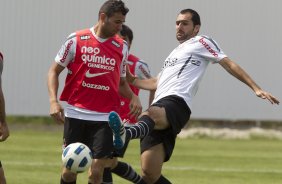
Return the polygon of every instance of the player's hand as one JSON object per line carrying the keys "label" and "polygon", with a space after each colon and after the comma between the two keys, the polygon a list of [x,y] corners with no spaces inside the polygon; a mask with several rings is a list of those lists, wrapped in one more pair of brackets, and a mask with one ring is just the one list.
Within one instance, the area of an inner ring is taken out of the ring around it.
{"label": "player's hand", "polygon": [[134,94],[130,102],[130,109],[129,116],[131,117],[135,117],[137,119],[140,114],[142,113],[142,107],[139,97]]}
{"label": "player's hand", "polygon": [[61,105],[57,102],[52,102],[50,105],[50,115],[56,122],[60,123],[64,123],[64,110]]}
{"label": "player's hand", "polygon": [[0,142],[4,141],[8,138],[10,134],[9,135],[9,130],[7,125],[6,122],[0,122]]}
{"label": "player's hand", "polygon": [[134,80],[137,78],[137,77],[132,74],[129,69],[130,68],[127,68],[126,73],[126,79],[128,83],[133,85]]}
{"label": "player's hand", "polygon": [[266,100],[270,101],[271,104],[275,104],[279,105],[279,103],[280,103],[278,99],[271,94],[267,92],[262,90],[258,90],[257,92],[256,90],[256,95],[259,97],[263,99],[268,99]]}

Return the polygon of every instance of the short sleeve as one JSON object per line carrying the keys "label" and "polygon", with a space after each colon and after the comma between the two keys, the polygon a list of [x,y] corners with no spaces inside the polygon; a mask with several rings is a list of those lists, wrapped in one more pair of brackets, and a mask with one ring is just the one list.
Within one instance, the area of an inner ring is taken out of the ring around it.
{"label": "short sleeve", "polygon": [[201,36],[199,40],[199,42],[201,45],[201,49],[200,54],[201,52],[202,57],[207,58],[205,59],[209,60],[214,63],[217,63],[224,58],[227,57],[227,56],[220,47],[217,43],[216,41],[209,37],[205,36]]}
{"label": "short sleeve", "polygon": [[149,67],[147,63],[141,60],[140,60],[136,63],[135,70],[135,75],[140,79],[148,79],[152,77],[150,72]]}
{"label": "short sleeve", "polygon": [[76,51],[76,43],[77,45],[76,37],[75,33],[74,33],[70,35],[57,54],[55,58],[55,61],[62,66],[65,67],[72,61],[74,60]]}
{"label": "short sleeve", "polygon": [[128,58],[128,48],[127,44],[123,44],[123,49],[122,51],[123,57],[120,68],[120,77],[126,77],[126,62]]}

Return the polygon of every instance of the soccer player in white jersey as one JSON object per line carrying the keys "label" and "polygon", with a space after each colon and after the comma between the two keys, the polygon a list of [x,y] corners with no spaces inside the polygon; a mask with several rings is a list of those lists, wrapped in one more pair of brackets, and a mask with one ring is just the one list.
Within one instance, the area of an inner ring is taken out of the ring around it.
{"label": "soccer player in white jersey", "polygon": [[[0,142],[5,141],[9,136],[9,129],[6,120],[5,103],[5,101],[2,88],[2,79],[3,63],[3,56],[0,51]],[[1,159],[0,161],[0,184],[6,184],[6,179],[4,174],[4,170],[1,163]]]}
{"label": "soccer player in white jersey", "polygon": [[[98,22],[93,28],[81,30],[71,34],[56,56],[55,61],[50,68],[48,74],[48,87],[50,106],[50,115],[59,122],[64,123],[64,147],[75,142],[81,142],[87,145],[91,149],[93,157],[93,161],[89,173],[89,183],[94,184],[102,184],[103,172],[112,155],[114,149],[113,144],[113,134],[107,122],[109,113],[113,110],[119,111],[120,107],[120,94],[130,99],[131,114],[136,113],[136,115],[141,114],[142,108],[139,98],[132,91],[126,81],[126,62],[128,54],[128,47],[126,42],[116,34],[121,30],[122,25],[125,21],[126,15],[129,10],[121,0],[108,0],[102,6],[99,11],[99,17]],[[67,106],[63,109],[58,100],[57,95],[59,83],[59,75],[66,67],[68,70],[64,87],[59,100],[67,102]],[[63,167],[61,178],[61,184],[76,184],[77,173],[73,173]]]}
{"label": "soccer player in white jersey", "polygon": [[145,89],[156,89],[155,97],[152,104],[149,109],[142,113],[137,124],[131,127],[125,131],[116,112],[111,112],[109,118],[109,124],[113,130],[116,139],[114,143],[116,147],[122,146],[125,139],[141,138],[141,165],[144,180],[149,184],[167,184],[171,182],[161,174],[162,166],[164,162],[168,161],[174,149],[175,141],[177,135],[188,121],[191,113],[190,109],[192,104],[192,100],[197,91],[200,82],[209,63],[213,62],[219,64],[232,75],[250,87],[258,97],[269,100],[273,104],[279,104],[279,100],[266,91],[262,90],[244,70],[234,62],[226,56],[222,50],[214,40],[206,36],[197,36],[200,29],[201,23],[199,14],[195,11],[191,9],[184,9],[178,14],[176,22],[176,37],[180,44],[171,52],[165,61],[162,69],[158,77],[146,80],[142,80],[132,77],[131,82],[137,87]]}

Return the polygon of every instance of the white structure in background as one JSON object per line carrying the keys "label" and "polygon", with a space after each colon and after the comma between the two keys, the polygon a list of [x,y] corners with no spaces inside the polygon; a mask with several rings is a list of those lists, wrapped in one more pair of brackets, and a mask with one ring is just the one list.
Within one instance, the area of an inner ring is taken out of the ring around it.
{"label": "white structure in background", "polygon": [[[135,37],[131,52],[148,62],[154,75],[160,71],[164,60],[172,49],[178,44],[175,38],[175,19],[179,11],[185,8],[191,8],[197,10],[200,14],[202,21],[201,33],[213,37],[220,45],[227,55],[242,66],[264,89],[268,90],[282,101],[282,89],[281,85],[282,73],[282,62],[280,58],[282,48],[281,39],[282,26],[281,22],[282,12],[282,1],[272,0],[267,1],[261,0],[254,1],[234,0],[225,1],[219,0],[202,1],[194,0],[187,1],[151,0],[134,1],[124,0],[130,10],[126,22],[134,31]],[[49,106],[46,81],[47,71],[61,45],[69,34],[76,30],[92,26],[97,21],[98,9],[103,1],[86,0],[82,1],[56,0],[43,1],[27,0],[23,1],[17,0],[1,1],[0,12],[0,20],[1,24],[0,35],[0,49],[3,53],[5,58],[3,78],[3,86],[6,98],[8,115],[49,115]],[[273,106],[255,96],[251,90],[225,73],[222,67],[215,65],[210,65],[194,101],[192,118],[204,118],[221,119],[282,120],[282,106]],[[143,104],[147,105],[147,93],[142,92]]]}

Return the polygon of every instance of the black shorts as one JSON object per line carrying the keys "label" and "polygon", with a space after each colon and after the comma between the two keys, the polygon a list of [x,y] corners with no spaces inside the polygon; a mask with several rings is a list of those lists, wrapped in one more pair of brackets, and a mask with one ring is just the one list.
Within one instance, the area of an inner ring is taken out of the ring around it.
{"label": "black shorts", "polygon": [[2,166],[2,164],[0,160],[0,169]]}
{"label": "black shorts", "polygon": [[150,106],[154,106],[163,107],[165,108],[167,118],[170,125],[170,127],[164,130],[154,130],[147,136],[142,139],[141,140],[141,153],[156,145],[163,143],[165,151],[165,158],[164,162],[168,161],[170,158],[172,154],[175,144],[175,140],[177,135],[186,124],[190,118],[191,111],[190,110],[183,98],[173,95],[171,95],[163,98]]}
{"label": "black shorts", "polygon": [[66,117],[65,119],[64,130],[64,146],[66,146],[72,143],[79,142],[83,143],[88,146],[91,150],[93,154],[93,158],[97,159],[104,158],[110,158],[114,149],[113,144],[113,136],[112,131],[108,125],[109,124],[105,121],[90,121],[71,118]]}

